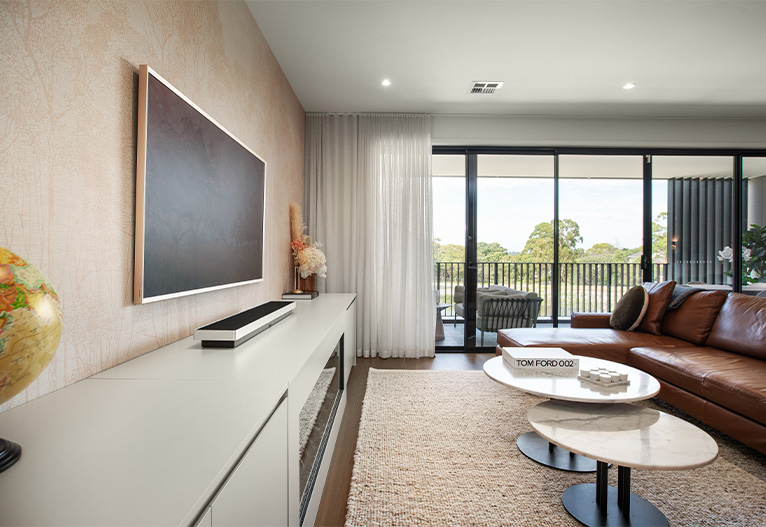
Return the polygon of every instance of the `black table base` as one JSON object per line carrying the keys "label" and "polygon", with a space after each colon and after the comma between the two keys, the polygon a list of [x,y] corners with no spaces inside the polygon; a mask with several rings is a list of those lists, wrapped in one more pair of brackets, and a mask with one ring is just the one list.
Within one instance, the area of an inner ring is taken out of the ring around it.
{"label": "black table base", "polygon": [[596,484],[581,484],[570,487],[563,492],[562,500],[565,508],[576,519],[589,527],[637,526],[648,527],[668,527],[668,522],[664,514],[656,507],[648,501],[630,492],[630,467],[618,467],[618,488],[608,486],[608,464],[601,462],[597,462],[598,466],[596,472]]}
{"label": "black table base", "polygon": [[21,457],[21,446],[16,443],[0,438],[0,472],[2,472],[14,465]]}
{"label": "black table base", "polygon": [[553,444],[539,436],[536,432],[532,431],[522,435],[517,440],[517,446],[522,453],[531,459],[541,464],[549,467],[572,472],[594,472],[597,468],[597,463],[595,460],[575,454]]}

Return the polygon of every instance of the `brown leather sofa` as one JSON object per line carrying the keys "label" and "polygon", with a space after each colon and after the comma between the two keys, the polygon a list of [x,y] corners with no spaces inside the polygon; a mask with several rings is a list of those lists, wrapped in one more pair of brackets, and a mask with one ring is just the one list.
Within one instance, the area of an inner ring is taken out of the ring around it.
{"label": "brown leather sofa", "polygon": [[630,365],[649,373],[659,380],[661,387],[658,397],[690,415],[761,452],[766,454],[766,299],[740,294],[717,291],[703,291],[690,295],[675,311],[666,311],[662,317],[660,335],[639,331],[625,331],[609,329],[609,314],[573,314],[570,328],[507,329],[498,332],[498,354],[502,347],[561,347],[574,354],[601,358]]}

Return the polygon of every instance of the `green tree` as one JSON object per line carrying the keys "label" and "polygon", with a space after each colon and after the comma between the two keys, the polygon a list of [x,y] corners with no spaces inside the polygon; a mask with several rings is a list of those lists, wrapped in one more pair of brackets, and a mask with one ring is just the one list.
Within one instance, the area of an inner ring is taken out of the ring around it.
{"label": "green tree", "polygon": [[507,249],[506,249],[497,242],[493,242],[489,243],[485,242],[478,242],[477,247],[477,256],[479,262],[497,262],[506,261],[505,259],[509,254]]}
{"label": "green tree", "polygon": [[629,248],[620,248],[608,243],[598,243],[586,250],[584,254],[577,259],[577,263],[639,263],[642,252],[641,247],[631,249]]}
{"label": "green tree", "polygon": [[[519,261],[553,262],[554,245],[553,226],[553,221],[537,224],[528,239],[520,255]],[[577,247],[583,240],[579,230],[579,225],[572,219],[561,219],[559,223],[559,258],[561,262],[575,262],[584,253],[583,249]]]}
{"label": "green tree", "polygon": [[668,241],[667,238],[667,212],[661,212],[652,223],[652,259],[653,263],[667,263],[667,258]]}
{"label": "green tree", "polygon": [[[465,256],[465,251],[463,246],[454,244],[441,245],[439,237],[434,240],[434,262],[456,262],[460,263],[464,262]],[[439,267],[442,280],[456,280],[461,283],[463,279],[463,265],[443,265]]]}
{"label": "green tree", "polygon": [[464,262],[465,258],[465,251],[464,246],[453,244],[441,245],[439,237],[434,240],[434,260],[437,262]]}
{"label": "green tree", "polygon": [[615,246],[609,243],[598,243],[586,250],[584,254],[578,259],[578,262],[583,263],[607,263],[619,261],[624,261],[622,251]]}

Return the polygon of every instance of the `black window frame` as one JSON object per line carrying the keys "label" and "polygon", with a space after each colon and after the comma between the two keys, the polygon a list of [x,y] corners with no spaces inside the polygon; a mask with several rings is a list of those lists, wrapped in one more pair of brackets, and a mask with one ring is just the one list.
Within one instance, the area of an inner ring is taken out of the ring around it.
{"label": "black window frame", "polygon": [[[477,351],[475,339],[476,322],[475,318],[477,273],[478,261],[476,248],[477,216],[477,160],[479,155],[531,155],[552,156],[554,161],[554,238],[558,240],[559,188],[559,155],[624,156],[641,156],[643,160],[643,210],[642,225],[643,237],[642,276],[644,281],[652,281],[651,240],[652,210],[652,160],[654,156],[729,157],[733,159],[732,177],[735,189],[741,189],[743,182],[743,159],[750,157],[766,157],[766,149],[726,148],[598,147],[580,147],[564,146],[554,147],[470,146],[432,145],[432,155],[465,155],[466,201],[465,276],[464,275],[466,313],[464,334],[469,336],[464,339],[465,351]],[[733,204],[734,226],[733,238],[732,291],[742,293],[742,217],[743,209],[742,192],[734,192]],[[558,242],[554,246],[554,260],[551,289],[552,297],[551,302],[553,327],[557,327],[559,320],[559,287]]]}

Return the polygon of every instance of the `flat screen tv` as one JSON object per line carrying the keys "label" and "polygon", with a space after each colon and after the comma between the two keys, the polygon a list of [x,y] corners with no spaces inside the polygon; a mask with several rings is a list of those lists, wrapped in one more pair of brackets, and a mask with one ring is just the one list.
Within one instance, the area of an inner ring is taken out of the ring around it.
{"label": "flat screen tv", "polygon": [[134,292],[134,302],[139,304],[257,282],[263,279],[266,162],[145,64],[141,65],[139,73]]}

